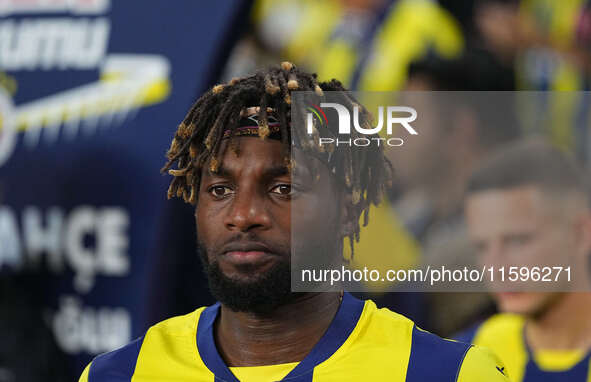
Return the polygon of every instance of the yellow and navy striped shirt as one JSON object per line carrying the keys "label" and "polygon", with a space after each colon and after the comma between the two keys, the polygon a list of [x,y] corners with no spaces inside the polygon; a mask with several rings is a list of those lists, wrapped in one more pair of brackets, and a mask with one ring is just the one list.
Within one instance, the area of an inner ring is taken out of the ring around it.
{"label": "yellow and navy striped shirt", "polygon": [[255,367],[227,367],[216,349],[213,328],[220,307],[219,303],[206,308],[201,308],[187,315],[169,319],[150,328],[144,336],[122,348],[99,356],[87,367],[80,378],[80,382],[106,382],[189,381],[264,382],[268,381],[313,382],[375,381],[440,382],[504,382],[509,381],[504,368],[496,358],[485,349],[459,342],[442,339],[415,326],[413,322],[402,316],[386,309],[378,309],[373,302],[359,300],[346,292],[341,305],[327,331],[308,355],[300,362],[296,363]]}
{"label": "yellow and navy striped shirt", "polygon": [[581,382],[591,382],[590,353],[583,350],[575,351],[542,350],[534,352],[530,349],[524,336],[525,320],[523,316],[512,314],[498,314],[458,336],[459,340],[473,343],[480,346],[484,346],[495,352],[504,361],[511,373],[512,382],[543,382],[558,381]]}

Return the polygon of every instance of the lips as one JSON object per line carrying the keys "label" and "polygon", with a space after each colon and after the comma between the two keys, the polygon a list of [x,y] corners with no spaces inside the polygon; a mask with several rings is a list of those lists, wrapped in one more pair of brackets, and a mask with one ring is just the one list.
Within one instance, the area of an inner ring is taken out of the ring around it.
{"label": "lips", "polygon": [[232,242],[223,247],[222,252],[222,257],[226,260],[238,264],[244,264],[262,262],[276,256],[269,247],[260,243],[250,242]]}

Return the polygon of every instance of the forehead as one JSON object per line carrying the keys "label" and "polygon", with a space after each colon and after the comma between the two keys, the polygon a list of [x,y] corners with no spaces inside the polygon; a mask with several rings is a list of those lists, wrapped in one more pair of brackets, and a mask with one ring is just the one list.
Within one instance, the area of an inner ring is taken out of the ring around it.
{"label": "forehead", "polygon": [[225,140],[222,144],[221,150],[225,151],[221,161],[221,166],[226,172],[249,171],[253,172],[262,171],[269,168],[273,168],[283,164],[284,155],[285,151],[281,142],[277,140],[268,138],[264,139],[257,137],[237,137],[233,138],[239,149],[237,153],[229,146],[230,140]]}
{"label": "forehead", "polygon": [[[310,177],[314,174],[318,174],[323,177],[331,178],[327,167],[323,162],[316,158],[304,153],[298,149],[294,149],[292,156],[289,150],[287,151],[282,142],[276,139],[264,138],[255,137],[238,137],[234,138],[238,148],[238,155],[229,145],[229,140],[224,141],[220,149],[224,151],[224,155],[221,159],[220,168],[220,173],[229,173],[233,174],[238,173],[264,173],[269,170],[275,173],[279,173],[281,168],[285,168],[288,173],[293,177],[305,182],[311,182]],[[293,168],[288,170],[285,161],[287,154],[287,159],[296,164]],[[205,177],[210,174],[205,166],[203,169]]]}
{"label": "forehead", "polygon": [[471,226],[485,226],[500,225],[506,227],[516,226],[540,222],[547,217],[548,206],[551,202],[548,198],[544,198],[543,194],[536,186],[525,186],[508,189],[496,189],[477,192],[468,195],[466,202],[466,213],[468,221]]}

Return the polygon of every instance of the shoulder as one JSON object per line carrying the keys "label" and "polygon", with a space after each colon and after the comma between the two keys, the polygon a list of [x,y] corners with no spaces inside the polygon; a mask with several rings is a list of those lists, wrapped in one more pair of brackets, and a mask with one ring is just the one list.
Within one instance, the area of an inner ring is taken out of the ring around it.
{"label": "shoulder", "polygon": [[[375,327],[385,334],[389,332],[398,338],[396,347],[402,342],[406,342],[409,347],[406,381],[453,381],[464,382],[478,380],[497,382],[508,381],[504,364],[490,350],[464,342],[442,338],[416,326],[413,321],[401,315],[384,308],[378,309],[372,301],[367,301],[364,313],[368,320],[367,327]],[[491,326],[496,331],[508,326],[516,326],[516,317],[495,317],[481,325]]]}
{"label": "shoulder", "polygon": [[470,382],[475,380],[479,380],[489,382],[508,382],[509,378],[508,373],[504,365],[496,355],[489,350],[489,349],[477,346],[471,346],[467,353],[463,362],[457,378],[457,382]]}
{"label": "shoulder", "polygon": [[440,347],[444,349],[451,349],[455,348],[462,349],[469,347],[469,345],[462,342],[442,338],[430,332],[421,329],[410,319],[402,315],[385,308],[377,308],[371,300],[367,300],[364,312],[364,317],[367,321],[366,325],[372,330],[376,329],[383,333],[390,332],[398,343],[401,336],[408,338],[415,351],[424,348]]}
{"label": "shoulder", "polygon": [[380,332],[380,341],[387,341],[390,337],[389,346],[392,352],[397,348],[404,348],[408,360],[407,373],[407,381],[442,380],[455,380],[458,374],[471,345],[466,343],[442,338],[432,333],[421,329],[415,325],[413,321],[401,315],[384,308],[378,310],[373,302],[367,300],[364,314],[368,320],[366,324],[368,332]]}
{"label": "shoulder", "polygon": [[163,345],[170,345],[170,348],[174,348],[174,344],[180,341],[190,341],[196,331],[199,317],[201,313],[205,308],[200,308],[186,315],[174,317],[161,322],[149,328],[147,332],[142,336],[122,347],[113,351],[99,355],[87,366],[80,378],[80,382],[100,382],[107,381],[111,382],[128,381],[133,376],[140,353],[145,344],[149,342],[153,342]]}
{"label": "shoulder", "polygon": [[409,339],[415,347],[429,345],[448,347],[456,347],[459,342],[452,340],[444,339],[427,331],[421,329],[410,319],[398,313],[392,311],[386,308],[377,308],[374,302],[370,300],[366,300],[364,310],[360,320],[359,324],[365,326],[366,330],[380,332],[382,336],[387,333],[391,333],[394,340],[400,343],[400,338],[404,337]]}
{"label": "shoulder", "polygon": [[414,322],[408,318],[398,313],[392,311],[386,308],[377,308],[374,302],[370,300],[365,300],[363,311],[351,336],[349,343],[353,344],[362,343],[364,347],[369,346],[374,349],[380,349],[386,353],[396,351],[401,358],[406,358],[410,355],[411,349],[414,345],[416,328]]}
{"label": "shoulder", "polygon": [[378,308],[372,300],[365,300],[364,303],[365,303],[362,315],[360,319],[360,323],[376,329],[389,329],[390,331],[394,330],[396,335],[399,336],[401,330],[410,334],[414,325],[414,322],[401,314],[394,312],[386,308]]}

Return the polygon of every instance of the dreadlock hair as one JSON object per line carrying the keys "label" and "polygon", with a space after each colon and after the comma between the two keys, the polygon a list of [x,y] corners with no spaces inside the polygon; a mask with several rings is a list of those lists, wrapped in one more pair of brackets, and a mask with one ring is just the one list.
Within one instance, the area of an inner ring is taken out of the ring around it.
{"label": "dreadlock hair", "polygon": [[[292,121],[291,91],[310,91],[318,100],[325,99],[324,91],[337,92],[337,100],[348,108],[359,107],[359,121],[367,128],[372,119],[370,113],[357,102],[336,79],[326,82],[318,82],[317,75],[301,71],[290,62],[282,62],[280,66],[275,66],[246,77],[232,79],[229,83],[215,85],[196,101],[178,127],[166,156],[168,160],[161,171],[167,172],[174,177],[168,190],[168,198],[182,197],[185,202],[196,205],[201,175],[205,165],[213,174],[218,170],[225,151],[228,147],[238,155],[240,150],[238,140],[234,139],[242,111],[247,107],[258,106],[259,137],[264,140],[269,134],[267,108],[271,108],[278,119],[281,138],[284,148],[284,160],[289,169],[293,169],[294,163],[290,160],[291,144],[317,153],[326,154],[327,150],[335,153],[328,170],[339,179],[344,179],[344,189],[352,211],[353,226],[347,234],[353,255],[353,243],[359,240],[360,225],[359,221],[362,213],[364,226],[368,224],[370,204],[378,205],[387,184],[391,179],[392,167],[379,146],[378,150],[365,150],[354,147],[347,148],[319,147],[313,143],[312,137],[297,129],[289,129]],[[222,145],[222,139],[229,134],[229,145]],[[332,136],[338,136],[336,129],[327,133]],[[353,132],[351,138],[358,137],[357,132]],[[314,136],[319,136],[315,127]]]}

